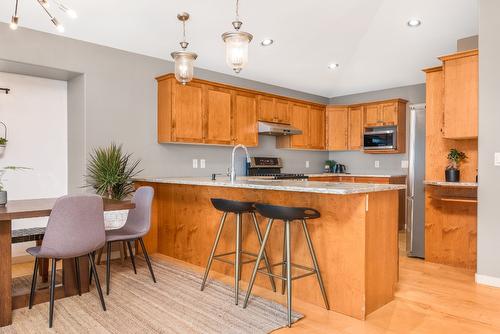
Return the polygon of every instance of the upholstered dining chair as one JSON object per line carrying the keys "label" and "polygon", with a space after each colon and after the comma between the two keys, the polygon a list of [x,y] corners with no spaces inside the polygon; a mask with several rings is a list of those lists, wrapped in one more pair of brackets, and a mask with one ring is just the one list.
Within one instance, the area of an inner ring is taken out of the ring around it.
{"label": "upholstered dining chair", "polygon": [[58,260],[67,259],[74,259],[78,291],[81,296],[79,258],[87,255],[94,275],[102,309],[106,311],[105,303],[101,289],[97,272],[92,254],[98,249],[105,245],[105,234],[103,210],[103,201],[101,197],[96,195],[69,195],[61,197],[57,200],[51,212],[43,240],[40,246],[28,248],[27,252],[35,257],[35,262],[28,308],[32,309],[35,293],[39,259],[51,259],[52,264],[51,271],[51,279],[49,289],[50,296],[49,313],[49,325],[51,329],[53,323],[55,287],[56,281],[56,268]]}
{"label": "upholstered dining chair", "polygon": [[133,268],[135,273],[137,273],[136,268],[134,255],[132,249],[132,242],[139,241],[152,278],[155,284],[156,280],[152,267],[150,259],[143,241],[143,236],[149,232],[151,225],[151,209],[154,192],[154,188],[147,186],[137,188],[131,201],[136,205],[134,209],[130,210],[126,222],[123,227],[116,229],[106,231],[106,245],[107,249],[106,260],[106,293],[109,294],[110,288],[110,272],[111,250],[111,246],[113,242],[126,242],[128,247]]}

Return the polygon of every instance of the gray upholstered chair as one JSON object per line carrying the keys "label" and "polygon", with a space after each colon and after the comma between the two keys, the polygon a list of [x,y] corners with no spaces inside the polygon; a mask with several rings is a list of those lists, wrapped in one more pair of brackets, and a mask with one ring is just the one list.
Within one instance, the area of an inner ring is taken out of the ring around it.
{"label": "gray upholstered chair", "polygon": [[135,263],[134,255],[132,249],[132,242],[138,240],[140,244],[146,261],[153,280],[156,284],[156,281],[148,254],[142,238],[145,235],[149,232],[151,225],[151,209],[154,193],[154,189],[148,186],[144,186],[138,188],[134,194],[132,201],[135,205],[134,209],[130,210],[126,222],[122,228],[106,231],[106,245],[107,249],[106,270],[106,293],[109,294],[110,288],[110,266],[111,248],[112,242],[126,242],[128,247],[133,267],[135,273],[137,273]]}
{"label": "gray upholstered chair", "polygon": [[59,198],[56,202],[52,210],[41,246],[28,248],[27,252],[35,257],[35,262],[28,308],[32,308],[35,293],[39,259],[52,259],[50,290],[49,321],[49,327],[52,327],[53,319],[55,286],[56,280],[56,268],[57,260],[74,258],[78,290],[81,296],[79,264],[79,257],[88,256],[91,265],[91,269],[94,274],[97,288],[103,310],[107,310],[105,304],[92,254],[98,249],[105,245],[105,235],[103,211],[103,201],[101,197],[96,195],[70,195]]}

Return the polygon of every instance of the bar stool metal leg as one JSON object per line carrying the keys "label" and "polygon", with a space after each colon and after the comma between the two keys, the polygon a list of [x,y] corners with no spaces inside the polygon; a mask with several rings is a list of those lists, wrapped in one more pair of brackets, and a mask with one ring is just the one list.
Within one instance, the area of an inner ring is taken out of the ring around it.
{"label": "bar stool metal leg", "polygon": [[241,214],[239,213],[237,214],[236,215],[236,235],[235,258],[235,273],[234,277],[235,283],[235,305],[238,305],[239,295],[239,283],[241,275],[241,230],[242,226],[241,221]]}
{"label": "bar stool metal leg", "polygon": [[292,307],[292,273],[291,266],[292,262],[291,257],[291,248],[290,225],[290,221],[287,220],[285,223],[286,247],[286,272],[287,294],[287,314],[288,324],[287,322],[288,327],[291,327],[292,321],[291,317]]}
{"label": "bar stool metal leg", "polygon": [[205,286],[206,282],[212,263],[220,238],[226,219],[227,215],[227,212],[224,212],[221,219],[214,243],[208,261],[203,279],[201,286],[201,291],[203,291]]}
{"label": "bar stool metal leg", "polygon": [[[258,222],[256,216],[254,212],[251,213],[254,224],[254,226],[257,236],[259,242],[259,246],[263,245],[262,244],[262,236]],[[272,269],[270,263],[267,256],[267,252],[264,250],[263,258],[267,269],[268,273],[272,274]],[[269,275],[269,277],[271,285],[273,292],[276,292],[276,287],[275,282],[273,277]]]}
{"label": "bar stool metal leg", "polygon": [[260,261],[262,260],[264,251],[265,251],[265,247],[270,234],[270,231],[274,221],[274,219],[269,219],[269,221],[264,236],[263,241],[258,254],[252,274],[248,287],[248,289],[245,298],[243,308],[246,308],[248,303],[249,297],[251,293],[256,276],[257,272],[259,268]]}
{"label": "bar stool metal leg", "polygon": [[[282,267],[282,271],[281,275],[282,277],[286,277],[286,271],[287,273],[286,264],[287,263],[286,256],[286,246],[287,242],[286,235],[286,228],[284,224],[283,227],[283,246]],[[281,294],[284,295],[285,293],[286,282],[287,281],[283,280],[281,282]]]}
{"label": "bar stool metal leg", "polygon": [[330,310],[329,303],[327,297],[326,291],[324,285],[320,272],[316,256],[310,236],[308,230],[307,225],[305,220],[302,220],[302,225],[308,246],[312,259],[314,267],[318,281],[323,297],[326,309]]}

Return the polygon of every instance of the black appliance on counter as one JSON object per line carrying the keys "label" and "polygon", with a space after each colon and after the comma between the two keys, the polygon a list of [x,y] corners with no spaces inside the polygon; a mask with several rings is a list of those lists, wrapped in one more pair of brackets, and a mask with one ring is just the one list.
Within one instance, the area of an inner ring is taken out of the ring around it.
{"label": "black appliance on counter", "polygon": [[347,169],[345,165],[336,163],[338,164],[333,165],[332,170],[333,173],[342,174],[343,174],[347,173]]}
{"label": "black appliance on counter", "polygon": [[301,173],[282,173],[281,170],[283,168],[282,159],[275,157],[252,157],[250,162],[247,163],[246,174],[248,176],[269,177],[270,179],[281,180],[287,179],[288,180],[307,180],[309,177]]}

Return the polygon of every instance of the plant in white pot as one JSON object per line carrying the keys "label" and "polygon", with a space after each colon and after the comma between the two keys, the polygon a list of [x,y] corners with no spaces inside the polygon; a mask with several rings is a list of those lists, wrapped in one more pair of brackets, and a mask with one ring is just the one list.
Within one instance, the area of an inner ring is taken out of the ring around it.
{"label": "plant in white pot", "polygon": [[4,175],[9,171],[13,171],[26,170],[31,169],[26,167],[12,166],[7,166],[5,167],[1,167],[0,170],[0,206],[4,206],[7,202],[8,198],[7,196],[7,192],[5,189],[4,182],[3,184],[4,179]]}
{"label": "plant in white pot", "polygon": [[[94,148],[90,154],[88,163],[86,181],[87,179],[87,187],[93,188],[96,193],[107,198],[119,200],[123,200],[134,191],[133,178],[143,170],[138,170],[140,160],[136,160],[132,161],[131,154],[122,152],[122,146],[111,143],[108,147]],[[127,216],[128,211],[106,212],[105,217],[106,228],[117,228],[124,224]]]}

